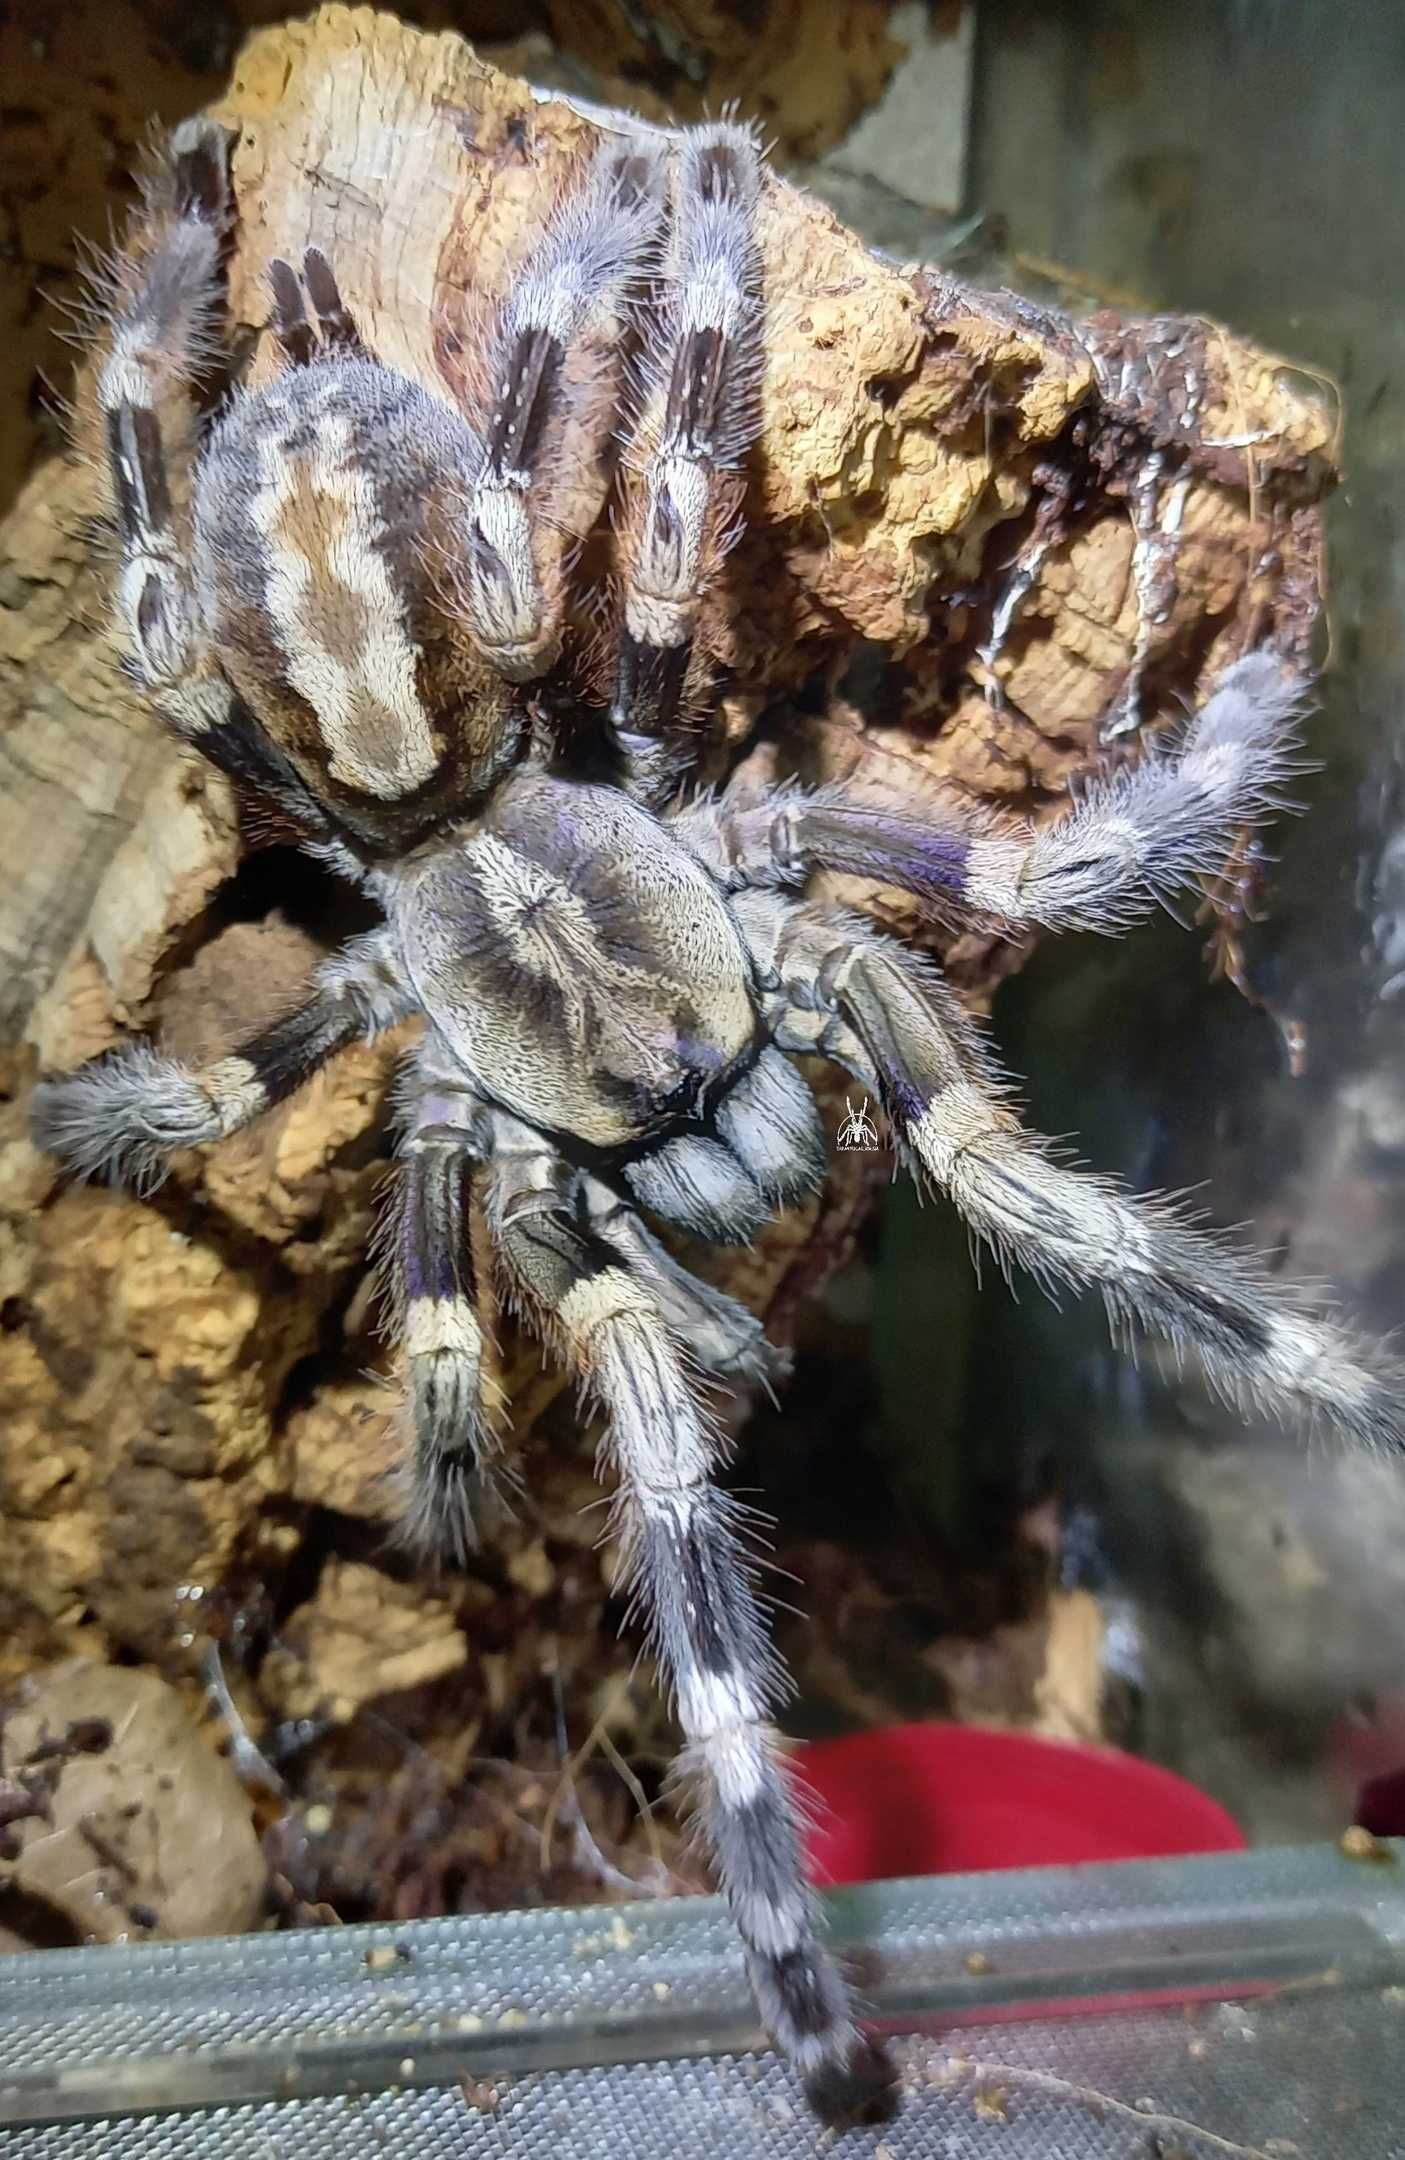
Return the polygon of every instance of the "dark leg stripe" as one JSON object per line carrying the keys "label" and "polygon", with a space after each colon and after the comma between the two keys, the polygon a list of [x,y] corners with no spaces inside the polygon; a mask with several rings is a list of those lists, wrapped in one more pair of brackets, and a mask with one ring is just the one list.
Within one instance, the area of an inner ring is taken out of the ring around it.
{"label": "dark leg stripe", "polygon": [[900,1131],[918,1121],[939,1089],[958,1077],[948,1058],[944,1068],[936,1056],[942,1039],[934,1035],[930,1025],[917,1031],[911,1025],[915,1015],[905,1010],[907,984],[894,982],[892,996],[885,996],[860,959],[848,976],[842,1004],[877,1065],[885,1109]]}
{"label": "dark leg stripe", "polygon": [[303,263],[304,281],[324,338],[330,343],[346,348],[360,348],[361,340],[355,322],[345,305],[328,259],[318,248],[308,248],[305,253]]}
{"label": "dark leg stripe", "polygon": [[500,1461],[500,1441],[485,1408],[482,1329],[476,1305],[472,1237],[472,1194],[478,1159],[462,1129],[415,1123],[401,1153],[395,1217],[383,1247],[390,1307],[406,1331],[412,1440],[399,1479],[403,1532],[414,1550],[462,1565],[478,1545],[480,1515],[492,1502]]}
{"label": "dark leg stripe", "polygon": [[696,185],[699,198],[706,203],[741,205],[746,191],[746,179],[736,145],[724,140],[709,143],[696,155]]}
{"label": "dark leg stripe", "polygon": [[472,1258],[469,1207],[472,1166],[461,1149],[424,1143],[421,1138],[403,1157],[401,1171],[401,1258],[404,1299],[473,1300],[476,1288]]}
{"label": "dark leg stripe", "polygon": [[505,359],[501,381],[508,385],[506,396],[495,406],[488,436],[487,463],[489,475],[500,484],[508,477],[531,472],[541,444],[565,353],[560,341],[539,325],[522,330]]}
{"label": "dark leg stripe", "polygon": [[111,470],[121,536],[130,544],[148,534],[165,532],[170,526],[172,512],[159,425],[154,411],[125,403],[108,413],[106,425]]}
{"label": "dark leg stripe", "polygon": [[916,820],[871,810],[801,802],[796,806],[795,825],[799,852],[806,863],[887,881],[915,894],[939,900],[958,899],[963,892],[971,844],[970,836],[956,829],[934,828]]}
{"label": "dark leg stripe", "polygon": [[692,651],[691,641],[663,648],[643,644],[622,628],[620,634],[617,680],[612,717],[616,730],[648,737],[664,734],[676,721],[683,698]]}
{"label": "dark leg stripe", "polygon": [[637,206],[653,199],[656,193],[658,168],[655,162],[645,157],[626,153],[615,157],[610,177],[611,186],[620,204],[626,207]]}
{"label": "dark leg stripe", "polygon": [[233,698],[226,720],[189,736],[192,747],[231,778],[265,796],[307,834],[328,838],[334,830],[323,808],[282,751],[270,741],[241,699]]}
{"label": "dark leg stripe", "polygon": [[639,1514],[631,1541],[632,1557],[651,1587],[654,1621],[661,1645],[675,1657],[680,1643],[687,1642],[689,1657],[700,1672],[719,1677],[744,1675],[761,1700],[769,1697],[775,1677],[774,1661],[752,1581],[752,1570],[723,1495],[707,1487],[697,1492],[684,1527],[669,1519]]}
{"label": "dark leg stripe", "polygon": [[125,405],[106,414],[106,427],[110,468],[121,536],[126,543],[133,542],[142,530],[142,511],[138,460],[131,425],[131,408]]}
{"label": "dark leg stripe", "polygon": [[290,361],[298,367],[309,364],[316,354],[317,340],[307,317],[301,284],[291,264],[281,258],[273,258],[268,265],[268,274],[274,301],[276,335]]}
{"label": "dark leg stripe", "polygon": [[364,1016],[348,1001],[321,996],[270,1025],[232,1054],[249,1065],[270,1104],[280,1101],[295,1091],[336,1052],[361,1038],[366,1030]]}
{"label": "dark leg stripe", "polygon": [[512,1225],[505,1234],[511,1258],[540,1304],[550,1313],[556,1312],[577,1285],[622,1264],[606,1242],[555,1212],[532,1213]]}
{"label": "dark leg stripe", "polygon": [[223,226],[229,210],[228,138],[214,123],[196,121],[178,129],[173,140],[172,181],[174,207],[177,217]]}
{"label": "dark leg stripe", "polygon": [[683,454],[701,463],[710,459],[715,444],[719,411],[725,391],[727,342],[715,327],[707,326],[687,333],[676,356],[670,386],[664,433],[666,447],[682,449]]}

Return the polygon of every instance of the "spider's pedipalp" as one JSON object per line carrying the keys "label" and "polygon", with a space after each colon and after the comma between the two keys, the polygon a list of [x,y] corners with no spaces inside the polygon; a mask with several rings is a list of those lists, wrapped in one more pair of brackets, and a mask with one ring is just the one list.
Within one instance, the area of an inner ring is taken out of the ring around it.
{"label": "spider's pedipalp", "polygon": [[406,1356],[410,1445],[399,1476],[400,1517],[406,1541],[419,1553],[439,1555],[461,1566],[478,1545],[480,1520],[496,1498],[501,1466],[500,1403],[478,1301],[472,1246],[471,1197],[482,1157],[481,1108],[462,1086],[442,1077],[421,1052],[402,1093],[402,1134],[392,1206],[377,1243],[388,1327],[401,1342]]}
{"label": "spider's pedipalp", "polygon": [[1303,701],[1304,681],[1273,653],[1261,649],[1229,667],[1174,751],[1156,752],[1112,778],[1090,784],[1066,816],[1039,827],[974,825],[948,802],[937,801],[926,818],[843,783],[699,805],[683,821],[692,846],[732,885],[798,886],[814,869],[834,870],[889,883],[920,897],[938,917],[974,917],[1013,928],[1120,930],[1178,889],[1222,866],[1238,829],[1285,807],[1280,788],[1298,769],[1296,721]]}
{"label": "spider's pedipalp", "polygon": [[414,1009],[408,994],[397,989],[392,956],[383,933],[372,932],[326,963],[315,995],[219,1060],[195,1069],[138,1041],[92,1059],[72,1073],[42,1079],[33,1093],[31,1119],[36,1143],[64,1161],[76,1174],[149,1190],[162,1182],[171,1153],[230,1137],[293,1093],[337,1052],[367,1035],[382,1032]]}
{"label": "spider's pedipalp", "polygon": [[531,680],[551,664],[560,641],[567,556],[588,523],[550,446],[569,358],[593,320],[603,320],[616,351],[613,366],[601,365],[606,379],[576,392],[576,401],[601,408],[597,424],[586,433],[594,450],[606,441],[623,365],[618,349],[630,291],[657,240],[663,216],[662,163],[643,141],[602,148],[582,189],[564,201],[520,273],[501,309],[487,375],[481,458],[467,504],[461,594],[472,631],[492,667],[512,681]]}
{"label": "spider's pedipalp", "polygon": [[821,909],[797,909],[788,964],[819,990],[840,1030],[818,1042],[878,1092],[908,1163],[950,1197],[978,1237],[1046,1283],[1098,1287],[1116,1328],[1137,1325],[1197,1353],[1210,1384],[1239,1408],[1283,1417],[1391,1452],[1405,1452],[1405,1374],[1393,1359],[1283,1295],[1254,1256],[1237,1253],[1166,1201],[1132,1198],[1112,1179],[1058,1163],[1046,1143],[1023,1128],[978,1037],[949,988],[922,962],[864,926]]}
{"label": "spider's pedipalp", "polygon": [[686,1742],[682,1765],[698,1786],[700,1825],[746,1953],[748,1968],[766,2026],[804,2078],[812,2100],[832,2121],[884,2110],[890,2085],[887,2067],[858,2031],[843,1980],[818,1937],[804,1871],[796,1808],[770,1718],[781,1682],[734,1505],[711,1483],[719,1445],[651,1291],[602,1234],[574,1220],[565,1197],[553,1208],[546,1199],[557,1177],[543,1142],[535,1164],[529,1151],[493,1162],[492,1218],[504,1261],[525,1305],[598,1403],[608,1422],[603,1450],[617,1472],[616,1528],[656,1654],[672,1685]]}
{"label": "spider's pedipalp", "polygon": [[655,742],[673,727],[686,692],[702,615],[734,522],[742,461],[758,429],[761,322],[760,265],[754,230],[762,157],[752,130],[725,122],[685,130],[677,158],[674,235],[665,272],[662,328],[651,327],[645,341],[641,472],[627,503],[624,537],[624,617],[611,720],[623,744]]}
{"label": "spider's pedipalp", "polygon": [[729,1243],[746,1243],[756,1236],[766,1220],[769,1208],[761,1187],[741,1158],[729,1147],[706,1135],[683,1133],[626,1164],[624,1178],[637,1199],[654,1213],[695,1235]]}
{"label": "spider's pedipalp", "polygon": [[828,1162],[824,1131],[814,1097],[800,1072],[779,1051],[768,1047],[724,1095],[716,1111],[717,1129],[749,1172],[771,1206],[790,1205],[811,1195],[823,1182]]}

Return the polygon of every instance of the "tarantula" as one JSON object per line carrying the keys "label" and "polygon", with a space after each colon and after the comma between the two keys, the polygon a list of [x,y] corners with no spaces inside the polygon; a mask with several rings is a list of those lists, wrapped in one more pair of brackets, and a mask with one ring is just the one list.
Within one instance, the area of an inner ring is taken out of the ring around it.
{"label": "tarantula", "polygon": [[[1062,1163],[1021,1125],[986,1049],[933,964],[805,893],[813,869],[853,871],[907,890],[937,914],[1006,928],[1120,928],[1218,857],[1237,828],[1273,808],[1292,758],[1301,681],[1269,650],[1231,666],[1174,748],[1095,786],[1053,827],[962,823],[844,787],[686,794],[687,729],[709,691],[708,625],[756,416],[763,297],[753,221],[765,174],[753,134],[731,123],[611,142],[547,224],[498,313],[478,411],[377,362],[319,251],[268,266],[278,370],[262,389],[234,388],[201,433],[194,392],[218,349],[223,250],[233,216],[225,135],[199,120],[176,131],[116,274],[97,379],[121,552],[115,602],[131,675],[178,738],[274,805],[310,850],[366,889],[385,918],[322,967],[306,1004],[198,1071],[136,1042],[38,1087],[35,1133],[75,1171],[150,1186],[172,1151],[224,1139],[287,1096],[346,1044],[419,1014],[425,1028],[399,1083],[398,1176],[381,1258],[408,1369],[405,1513],[416,1541],[462,1558],[503,1454],[475,1297],[468,1217],[481,1204],[507,1295],[599,1404],[618,1534],[657,1658],[674,1692],[705,1833],[767,2027],[829,2118],[882,2109],[887,2074],[820,1939],[771,1714],[782,1694],[738,1507],[713,1481],[722,1450],[703,1385],[766,1374],[775,1357],[746,1309],[686,1271],[645,1220],[738,1242],[825,1178],[823,1127],[792,1053],[833,1059],[881,1102],[908,1167],[952,1199],[978,1237],[1043,1280],[1098,1285],[1115,1323],[1138,1322],[1199,1355],[1211,1383],[1232,1399],[1398,1448],[1405,1430],[1399,1373],[1176,1212]],[[623,394],[632,436],[616,476],[613,694],[562,717],[540,690],[561,649],[583,526],[572,461],[602,456]]]}

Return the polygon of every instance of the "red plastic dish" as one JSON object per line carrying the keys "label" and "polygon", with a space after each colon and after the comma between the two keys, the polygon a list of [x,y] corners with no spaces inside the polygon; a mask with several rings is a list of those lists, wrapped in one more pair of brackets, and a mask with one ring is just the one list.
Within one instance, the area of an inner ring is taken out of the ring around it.
{"label": "red plastic dish", "polygon": [[806,1847],[815,1880],[836,1885],[891,1877],[1150,1857],[1243,1849],[1247,1842],[1233,1818],[1213,1799],[1173,1773],[1113,1749],[934,1721],[876,1729],[804,1746],[793,1757],[793,1769],[814,1803]]}

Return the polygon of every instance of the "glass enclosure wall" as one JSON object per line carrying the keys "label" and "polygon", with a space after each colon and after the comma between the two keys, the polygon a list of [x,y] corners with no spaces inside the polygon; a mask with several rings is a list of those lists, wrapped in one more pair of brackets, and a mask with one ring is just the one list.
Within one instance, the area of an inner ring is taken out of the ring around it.
{"label": "glass enclosure wall", "polygon": [[[1057,265],[1097,301],[1216,317],[1318,375],[1342,404],[1344,485],[1330,511],[1330,665],[1311,745],[1326,767],[1299,788],[1312,815],[1280,832],[1244,938],[1252,1000],[1208,979],[1199,934],[1166,923],[1118,945],[1051,943],[1006,994],[996,1021],[1041,1127],[1078,1133],[1092,1158],[1149,1188],[1204,1185],[1218,1221],[1242,1220],[1292,1277],[1326,1281],[1368,1325],[1387,1331],[1405,1319],[1405,141],[1405,13],[1370,0],[1290,6],[1271,0],[1182,0],[1173,8],[1111,0],[1061,6],[982,0],[969,206],[1002,223],[1015,281]],[[993,1370],[1014,1372],[996,1421],[1024,1452],[1053,1451],[1086,1536],[1067,1564],[1095,1576],[1114,1621],[1108,1641],[1140,1707],[1138,1743],[1212,1788],[1258,1836],[1306,1836],[1335,1827],[1360,1776],[1405,1761],[1405,1483],[1395,1469],[1261,1428],[1249,1435],[1147,1359],[1139,1376],[1105,1356],[1096,1314],[1056,1315],[1031,1296],[1014,1309],[992,1299],[981,1317]],[[1069,1378],[1070,1327],[1078,1324],[1085,1354]]]}

